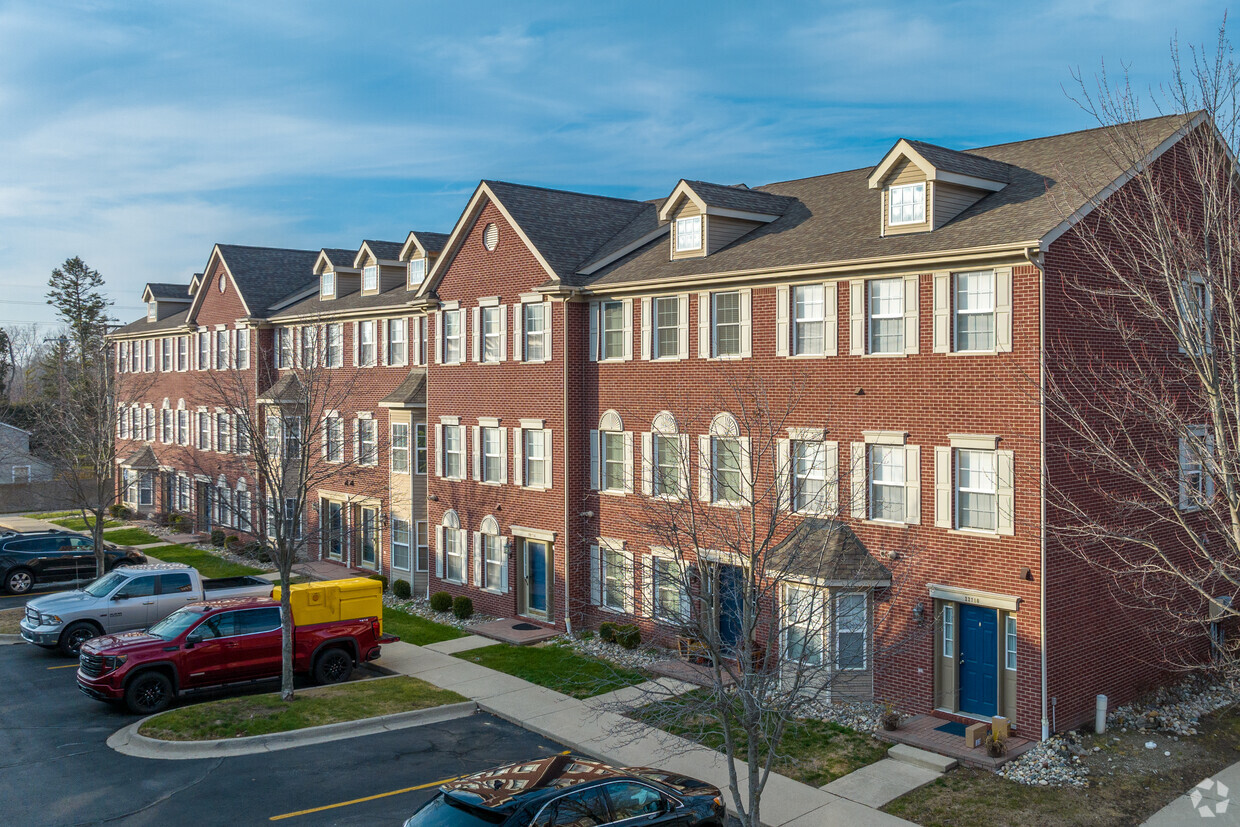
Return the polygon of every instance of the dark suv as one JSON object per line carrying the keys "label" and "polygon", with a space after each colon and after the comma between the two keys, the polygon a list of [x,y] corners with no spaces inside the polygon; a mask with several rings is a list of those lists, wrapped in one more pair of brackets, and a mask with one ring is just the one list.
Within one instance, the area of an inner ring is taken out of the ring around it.
{"label": "dark suv", "polygon": [[405,827],[598,827],[613,824],[667,827],[721,827],[727,815],[719,789],[704,782],[677,774],[648,768],[618,768],[573,755],[562,754],[490,770],[448,782],[405,823]]}
{"label": "dark suv", "polygon": [[[0,583],[9,594],[23,594],[28,592],[38,583],[60,582],[95,579],[97,572],[92,538],[66,532],[47,532],[18,534],[0,539]],[[119,565],[133,565],[145,563],[147,558],[141,552],[104,542],[105,566],[109,571]]]}

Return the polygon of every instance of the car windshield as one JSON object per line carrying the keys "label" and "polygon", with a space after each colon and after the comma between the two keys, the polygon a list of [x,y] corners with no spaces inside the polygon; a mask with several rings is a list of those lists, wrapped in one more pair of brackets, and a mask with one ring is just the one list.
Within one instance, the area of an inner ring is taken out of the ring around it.
{"label": "car windshield", "polygon": [[102,597],[107,595],[121,583],[127,579],[124,575],[118,572],[112,572],[96,580],[85,587],[84,591],[94,597]]}
{"label": "car windshield", "polygon": [[201,611],[182,608],[150,627],[148,634],[167,640],[173,640],[201,618]]}

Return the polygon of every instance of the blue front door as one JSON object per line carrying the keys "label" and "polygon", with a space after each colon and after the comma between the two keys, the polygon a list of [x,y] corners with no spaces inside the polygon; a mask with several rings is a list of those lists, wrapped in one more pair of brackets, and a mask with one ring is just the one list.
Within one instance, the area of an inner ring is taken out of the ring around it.
{"label": "blue front door", "polygon": [[997,712],[997,610],[962,604],[960,608],[960,666],[959,670],[960,700],[960,711],[974,715],[985,717],[994,716]]}
{"label": "blue front door", "polygon": [[724,565],[719,565],[719,585],[720,607],[719,630],[722,647],[725,651],[737,648],[740,644],[742,635],[743,585],[744,572],[740,567]]}
{"label": "blue front door", "polygon": [[525,555],[528,566],[526,608],[529,613],[545,615],[548,611],[547,592],[548,544],[544,542],[525,540]]}

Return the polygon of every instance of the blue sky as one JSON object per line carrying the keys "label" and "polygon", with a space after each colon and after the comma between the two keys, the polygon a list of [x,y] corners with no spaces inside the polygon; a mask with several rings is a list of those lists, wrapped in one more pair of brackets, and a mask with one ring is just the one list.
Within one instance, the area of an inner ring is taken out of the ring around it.
{"label": "blue sky", "polygon": [[305,248],[356,247],[363,238],[402,240],[410,229],[449,231],[479,179],[489,178],[647,199],[668,193],[680,177],[751,185],[873,165],[896,138],[908,136],[961,149],[1090,127],[1094,123],[1065,94],[1076,66],[1088,74],[1126,62],[1140,91],[1169,77],[1169,40],[1213,43],[1225,6],[1188,0],[1052,0],[1038,3],[924,2],[452,2],[73,2],[0,0],[0,325],[53,319],[43,300],[50,269],[75,254],[103,272],[122,321],[140,316],[139,294],[146,281],[188,281],[218,242]]}

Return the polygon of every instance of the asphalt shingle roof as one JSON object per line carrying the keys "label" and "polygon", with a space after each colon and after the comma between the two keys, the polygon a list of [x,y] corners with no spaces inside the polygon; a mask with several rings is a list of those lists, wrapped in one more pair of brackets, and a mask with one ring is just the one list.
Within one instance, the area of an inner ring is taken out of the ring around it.
{"label": "asphalt shingle roof", "polygon": [[962,174],[997,182],[1008,182],[1012,171],[1008,164],[977,155],[980,150],[964,151],[955,150],[919,141],[907,140],[907,143],[935,167],[940,170]]}
{"label": "asphalt shingle roof", "polygon": [[121,335],[139,333],[154,333],[171,330],[185,326],[188,322],[189,308],[154,322],[148,322],[146,316],[120,327],[113,331],[110,335]]}
{"label": "asphalt shingle roof", "polygon": [[396,242],[372,240],[365,240],[364,243],[376,257],[382,260],[397,260],[403,246],[403,242]]}
{"label": "asphalt shingle roof", "polygon": [[449,238],[449,234],[434,232],[413,231],[413,234],[428,254],[436,254],[442,251],[447,244]]}
{"label": "asphalt shingle roof", "polygon": [[192,299],[189,293],[189,284],[165,283],[148,283],[146,286],[150,291],[155,300],[178,300],[188,302]]}
{"label": "asphalt shingle roof", "polygon": [[844,523],[830,519],[807,517],[801,521],[785,539],[768,552],[766,562],[770,568],[783,572],[794,578],[844,585],[890,581],[890,572],[872,556],[853,531]]}
{"label": "asphalt shingle roof", "polygon": [[381,400],[380,405],[401,405],[426,404],[426,368],[414,368],[398,387],[393,390],[390,394]]}
{"label": "asphalt shingle roof", "polygon": [[727,186],[701,181],[685,181],[687,185],[710,206],[771,215],[780,215],[791,206],[791,199],[757,189],[752,189],[741,186]]}
{"label": "asphalt shingle roof", "polygon": [[357,251],[353,250],[338,248],[323,248],[321,252],[326,255],[328,259],[334,267],[352,268]]}
{"label": "asphalt shingle roof", "polygon": [[405,285],[399,284],[373,295],[363,295],[359,289],[334,299],[321,300],[317,291],[312,295],[268,315],[271,320],[280,320],[303,316],[336,314],[356,310],[364,310],[383,307],[395,307],[408,303],[417,295],[416,291],[408,290]]}
{"label": "asphalt shingle roof", "polygon": [[319,251],[270,248],[219,244],[219,250],[250,311],[256,316],[264,316],[271,305],[305,287],[317,278],[312,271]]}

